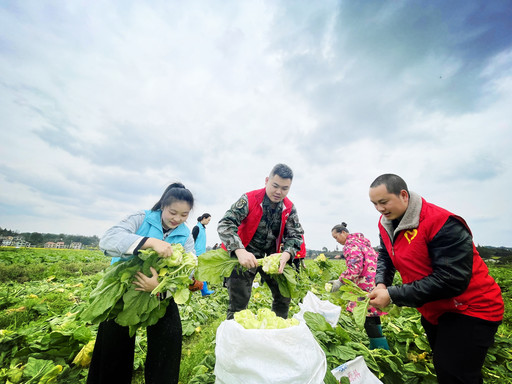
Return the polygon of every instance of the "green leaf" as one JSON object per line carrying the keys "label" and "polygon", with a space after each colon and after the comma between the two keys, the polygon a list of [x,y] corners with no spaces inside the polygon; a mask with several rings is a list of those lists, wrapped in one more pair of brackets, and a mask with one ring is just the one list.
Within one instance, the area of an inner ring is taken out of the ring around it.
{"label": "green leaf", "polygon": [[[91,322],[98,317],[102,315],[112,307],[115,305],[115,304],[124,293],[125,289],[122,284],[118,281],[113,281],[95,294],[91,303],[84,309],[80,315],[80,318],[84,321]],[[92,292],[91,295],[92,298]]]}
{"label": "green leaf", "polygon": [[163,317],[165,315],[166,311],[167,308],[170,301],[168,300],[162,300],[164,301],[160,301],[158,306],[149,312],[148,313],[144,321],[140,323],[140,327],[145,327],[153,325],[157,323],[159,319]]}
{"label": "green leaf", "polygon": [[184,289],[177,290],[173,295],[174,300],[178,305],[183,304],[184,304],[189,300],[190,296],[190,292],[188,288],[182,288]]}
{"label": "green leaf", "polygon": [[6,376],[11,383],[16,384],[21,383],[22,380],[23,370],[17,367],[15,367],[10,369],[6,372]]}
{"label": "green leaf", "polygon": [[364,328],[364,325],[368,311],[369,301],[371,299],[367,298],[363,301],[358,301],[356,306],[353,310],[354,319],[356,324],[360,329]]}
{"label": "green leaf", "polygon": [[154,267],[159,257],[158,253],[157,253],[151,249],[152,253],[144,260],[141,270],[143,274],[149,277],[153,276],[152,275],[150,268],[150,267]]}
{"label": "green leaf", "polygon": [[229,277],[235,268],[242,268],[238,261],[238,259],[234,257],[230,257],[229,253],[220,247],[219,249],[208,251],[202,254],[198,258],[198,267],[195,273],[195,279],[202,281],[207,281],[213,285],[222,283],[224,277]]}
{"label": "green leaf", "polygon": [[49,383],[62,371],[62,366],[58,365],[59,366],[54,365],[53,361],[47,360],[38,359],[31,357],[29,357],[26,365],[23,371],[23,377],[30,379],[24,383],[28,384],[38,383]]}
{"label": "green leaf", "polygon": [[130,288],[123,296],[124,308],[118,315],[116,319],[117,323],[123,326],[135,326],[140,323],[145,315],[159,305],[159,300],[148,292],[136,291],[135,288]]}
{"label": "green leaf", "polygon": [[345,343],[351,340],[349,333],[341,327],[339,326],[338,325],[335,329],[335,333],[336,333],[338,339]]}
{"label": "green leaf", "polygon": [[38,384],[47,384],[56,383],[57,379],[57,377],[62,371],[63,367],[60,365],[55,365],[51,370],[47,371],[39,381]]}
{"label": "green leaf", "polygon": [[333,330],[333,328],[326,320],[324,316],[318,313],[310,312],[306,312],[302,315],[307,324],[309,328],[313,330],[322,332],[331,331]]}
{"label": "green leaf", "polygon": [[[342,381],[338,381],[331,372],[330,370],[327,370],[324,379],[323,384],[337,384],[342,383],[342,382]],[[350,381],[348,381],[348,384],[350,384]],[[345,381],[344,380],[343,383],[345,383]]]}
{"label": "green leaf", "polygon": [[284,297],[296,298],[298,295],[296,288],[297,283],[295,277],[295,272],[293,268],[288,265],[286,265],[284,269],[282,274],[273,274],[267,275],[277,281],[280,292]]}
{"label": "green leaf", "polygon": [[414,342],[419,349],[423,351],[430,351],[430,345],[427,340],[426,337],[415,337],[414,340]]}
{"label": "green leaf", "polygon": [[342,300],[351,301],[357,301],[360,296],[361,298],[361,296],[352,292],[344,292],[341,294],[341,298]]}
{"label": "green leaf", "polygon": [[366,296],[368,293],[355,284],[355,283],[348,279],[344,278],[342,278],[343,283],[344,283],[340,288],[339,290],[343,292],[350,292],[355,294],[358,296]]}
{"label": "green leaf", "polygon": [[74,330],[73,333],[73,338],[81,342],[82,343],[87,344],[93,337],[92,332],[89,328],[84,326],[80,326],[80,327]]}

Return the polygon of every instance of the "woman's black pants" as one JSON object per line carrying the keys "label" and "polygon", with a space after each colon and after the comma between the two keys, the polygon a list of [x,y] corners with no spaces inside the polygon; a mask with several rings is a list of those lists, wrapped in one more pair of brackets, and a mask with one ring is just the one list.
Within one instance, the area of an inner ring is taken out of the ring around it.
{"label": "woman's black pants", "polygon": [[[145,365],[145,384],[178,384],[181,355],[182,339],[182,327],[178,308],[173,299],[171,298],[165,314],[155,325],[147,327],[147,353]],[[87,380],[87,384],[104,384],[108,383],[125,384],[130,384],[132,379],[134,356],[135,336],[130,337],[128,327],[119,326],[113,319],[100,323]]]}

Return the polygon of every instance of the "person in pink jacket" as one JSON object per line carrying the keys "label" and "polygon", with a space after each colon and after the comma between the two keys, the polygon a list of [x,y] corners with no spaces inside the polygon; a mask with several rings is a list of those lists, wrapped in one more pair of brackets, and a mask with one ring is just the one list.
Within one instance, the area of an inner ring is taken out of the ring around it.
{"label": "person in pink jacket", "polygon": [[[360,233],[348,233],[347,224],[343,222],[342,224],[335,225],[331,231],[333,238],[340,244],[344,246],[343,250],[343,254],[346,261],[346,271],[342,272],[338,280],[332,280],[332,292],[337,291],[343,283],[342,278],[350,280],[363,290],[369,292],[375,288],[375,278],[377,263],[377,253],[372,247],[370,241]],[[380,317],[384,313],[376,307],[369,306],[366,320],[364,326],[370,340],[370,349],[380,348],[390,350],[387,341],[382,332]],[[350,302],[347,307],[348,311],[352,312],[357,302]]]}

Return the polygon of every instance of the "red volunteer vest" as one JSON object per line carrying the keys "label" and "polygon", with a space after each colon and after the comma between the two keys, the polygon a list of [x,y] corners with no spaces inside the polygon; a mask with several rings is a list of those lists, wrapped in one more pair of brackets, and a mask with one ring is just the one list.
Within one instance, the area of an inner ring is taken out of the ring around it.
{"label": "red volunteer vest", "polygon": [[[387,251],[394,265],[401,276],[404,284],[410,283],[425,277],[432,273],[432,268],[428,250],[428,245],[449,218],[453,217],[459,220],[469,229],[466,223],[463,219],[436,205],[429,203],[423,199],[418,228],[400,231],[396,237],[393,243],[379,220],[379,230]],[[437,324],[438,317],[446,312],[454,312],[491,321],[501,321],[504,313],[504,305],[499,286],[488,273],[488,269],[473,243],[473,264],[472,275],[468,288],[460,295],[452,298],[439,300],[427,303],[417,309],[430,323]]]}
{"label": "red volunteer vest", "polygon": [[304,235],[302,235],[302,241],[300,249],[296,254],[295,258],[298,259],[302,259],[306,257],[306,249]]}
{"label": "red volunteer vest", "polygon": [[[244,247],[247,247],[254,235],[257,229],[263,215],[262,203],[266,192],[265,188],[256,190],[246,193],[248,200],[248,214],[246,218],[242,220],[237,233],[241,240]],[[280,251],[281,242],[283,237],[286,222],[291,212],[293,204],[286,196],[283,201],[284,206],[282,211],[280,233],[276,240],[276,253]],[[225,245],[221,244],[222,248],[226,249]]]}

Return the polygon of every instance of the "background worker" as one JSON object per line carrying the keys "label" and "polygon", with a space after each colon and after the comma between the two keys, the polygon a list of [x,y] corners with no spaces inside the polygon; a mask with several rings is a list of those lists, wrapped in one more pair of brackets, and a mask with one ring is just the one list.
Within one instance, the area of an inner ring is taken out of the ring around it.
{"label": "background worker", "polygon": [[[371,292],[375,287],[375,276],[377,264],[377,254],[372,247],[369,239],[365,238],[362,233],[354,233],[350,234],[347,225],[344,221],[342,224],[335,225],[331,231],[332,236],[339,244],[343,245],[343,253],[346,263],[346,270],[340,274],[339,280],[330,281],[333,292],[337,291],[343,283],[342,279],[345,278],[351,281],[364,291]],[[380,348],[389,350],[389,345],[382,331],[380,316],[384,314],[381,310],[370,305],[368,309],[364,325],[365,329],[370,341],[370,349]],[[358,303],[351,301],[347,307],[348,312],[352,312]]]}
{"label": "background worker", "polygon": [[[211,219],[211,215],[208,213],[204,213],[199,217],[197,219],[197,223],[194,227],[192,231],[192,235],[194,240],[194,244],[195,252],[198,257],[206,251],[206,242],[207,240],[205,228]],[[202,296],[206,296],[215,292],[208,289],[208,285],[205,280],[202,284],[201,292]]]}

